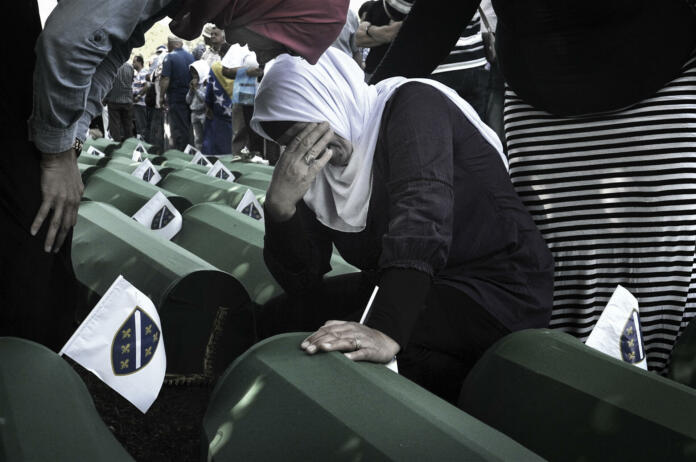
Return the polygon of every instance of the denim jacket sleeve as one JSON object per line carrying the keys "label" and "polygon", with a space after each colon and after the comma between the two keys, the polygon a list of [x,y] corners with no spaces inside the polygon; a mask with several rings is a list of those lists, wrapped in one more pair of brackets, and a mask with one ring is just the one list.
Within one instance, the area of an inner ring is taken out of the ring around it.
{"label": "denim jacket sleeve", "polygon": [[33,112],[29,120],[29,137],[41,152],[56,153],[69,149],[76,137],[84,140],[90,120],[102,110],[101,101],[111,86],[117,70],[128,58],[133,47],[144,44],[144,32],[157,20],[164,16],[160,14],[171,0],[73,0],[59,2],[47,20],[43,31],[35,44],[36,64],[33,78],[34,90]]}

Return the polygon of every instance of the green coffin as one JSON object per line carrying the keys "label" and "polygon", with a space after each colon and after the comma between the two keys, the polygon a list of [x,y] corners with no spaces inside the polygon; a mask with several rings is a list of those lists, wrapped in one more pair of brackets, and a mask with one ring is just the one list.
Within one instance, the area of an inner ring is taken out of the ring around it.
{"label": "green coffin", "polygon": [[109,203],[125,214],[131,216],[136,212],[158,192],[162,192],[174,206],[181,213],[192,205],[190,201],[182,197],[178,196],[127,173],[109,168],[103,168],[90,175],[86,182],[83,197],[88,200]]}
{"label": "green coffin", "polygon": [[108,155],[112,151],[118,148],[119,144],[118,142],[104,138],[97,139],[88,139],[84,141],[83,147],[83,151],[87,151],[90,146],[92,146]]}
{"label": "green coffin", "polygon": [[82,177],[83,183],[84,183],[89,176],[95,171],[101,168],[96,166],[78,162],[77,166],[79,170]]}
{"label": "green coffin", "polygon": [[251,189],[257,199],[262,205],[265,200],[265,192],[254,188],[209,176],[197,171],[189,169],[183,169],[169,173],[158,185],[174,194],[184,197],[194,204],[206,202],[218,202],[234,207],[238,205],[247,189]]}
{"label": "green coffin", "polygon": [[[128,159],[132,159],[134,149],[136,145],[126,145],[124,144],[111,152],[110,155],[114,157],[124,157]],[[141,153],[141,157],[144,159],[148,158],[152,160],[160,158],[161,156],[154,152]]]}
{"label": "green coffin", "polygon": [[271,461],[344,461],[475,461],[486,460],[528,461],[541,459],[514,441],[426,391],[382,365],[352,362],[339,353],[307,355],[299,349],[299,344],[307,334],[293,333],[276,336],[257,344],[234,362],[220,379],[211,397],[203,423],[209,459],[215,461]]}
{"label": "green coffin", "polygon": [[271,181],[272,175],[266,173],[256,172],[251,172],[246,174],[242,173],[240,177],[235,180],[235,182],[252,187],[256,188],[260,190],[267,191]]}
{"label": "green coffin", "polygon": [[236,171],[243,174],[247,174],[256,172],[272,176],[274,167],[262,164],[248,162],[242,161],[237,161],[221,160],[226,167],[232,171]]}
{"label": "green coffin", "polygon": [[161,155],[164,157],[168,160],[173,159],[178,159],[190,161],[193,157],[193,156],[182,151],[174,149],[170,149],[166,151]]}
{"label": "green coffin", "polygon": [[[228,311],[226,320],[233,323],[236,312],[246,307],[249,297],[241,284],[231,276],[175,244],[152,234],[144,227],[109,205],[93,202],[83,202],[80,207],[72,245],[72,258],[77,279],[92,292],[88,306],[93,307],[119,274],[148,296],[157,307],[161,320],[167,355],[167,372],[180,374],[202,373],[203,361],[217,315],[221,317],[221,311]],[[215,340],[218,345],[216,362],[222,370],[240,351],[236,346],[241,339],[253,337],[252,325],[231,325],[223,323],[219,325],[227,337]]]}
{"label": "green coffin", "polygon": [[111,157],[106,165],[108,168],[131,174],[140,164],[139,162],[131,160],[130,158],[122,157]]}
{"label": "green coffin", "polygon": [[108,156],[102,157],[98,157],[88,154],[84,149],[81,154],[77,159],[79,163],[96,166],[104,166],[112,159]]}
{"label": "green coffin", "polygon": [[[183,215],[183,226],[181,231],[174,237],[172,241],[235,277],[246,289],[254,302],[261,304],[284,292],[267,269],[263,259],[264,231],[264,223],[244,215],[225,205],[205,203],[191,207]],[[339,255],[333,255],[331,261],[332,270],[327,276],[332,276],[358,271],[355,267],[346,263]]]}
{"label": "green coffin", "polygon": [[692,319],[677,341],[671,354],[669,370],[669,377],[678,382],[696,389],[696,322]]}
{"label": "green coffin", "polygon": [[186,159],[172,158],[166,158],[169,159],[159,164],[163,167],[173,168],[174,170],[178,170],[187,169],[194,170],[201,173],[206,174],[209,170],[208,168],[201,165],[194,164],[189,161],[193,157],[188,156],[190,157],[187,161]]}
{"label": "green coffin", "polygon": [[667,461],[696,460],[696,391],[650,372],[612,358],[586,346],[570,335],[551,330],[527,330],[508,335],[491,347],[472,369],[465,382],[461,407],[470,414],[504,433],[548,460],[590,461],[595,460],[653,460]]}
{"label": "green coffin", "polygon": [[150,153],[154,145],[138,139],[134,137],[130,137],[122,142],[121,147],[128,149],[132,152],[132,151],[138,145],[139,141],[147,151]]}
{"label": "green coffin", "polygon": [[39,344],[27,340],[9,337],[0,337],[0,420],[0,460],[9,462],[20,461],[32,462],[55,461],[96,461],[100,460],[133,461],[98,415],[86,386],[71,366],[55,353]]}

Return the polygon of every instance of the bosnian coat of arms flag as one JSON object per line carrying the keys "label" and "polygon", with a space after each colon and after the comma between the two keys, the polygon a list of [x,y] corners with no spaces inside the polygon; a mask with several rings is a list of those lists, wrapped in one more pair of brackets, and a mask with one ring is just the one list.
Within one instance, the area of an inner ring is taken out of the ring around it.
{"label": "bosnian coat of arms flag", "polygon": [[166,369],[165,345],[158,312],[150,299],[120,275],[110,287],[62,349],[60,355],[65,354],[90,371],[145,413],[156,399],[163,383]]}
{"label": "bosnian coat of arms flag", "polygon": [[113,372],[115,376],[131,374],[146,366],[154,356],[159,345],[161,333],[156,322],[151,319],[146,312],[137,306],[123,324],[115,333],[111,346],[111,363]]}
{"label": "bosnian coat of arms flag", "polygon": [[150,200],[133,215],[133,218],[156,234],[169,240],[180,231],[182,226],[182,216],[161,191],[158,191]]}

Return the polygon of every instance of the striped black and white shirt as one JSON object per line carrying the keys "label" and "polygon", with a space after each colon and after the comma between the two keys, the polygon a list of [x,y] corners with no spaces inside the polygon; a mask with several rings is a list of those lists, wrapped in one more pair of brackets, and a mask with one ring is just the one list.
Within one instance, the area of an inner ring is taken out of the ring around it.
{"label": "striped black and white shirt", "polygon": [[450,53],[445,59],[433,72],[433,74],[456,71],[483,66],[487,65],[481,32],[481,22],[479,13],[477,11],[459,38],[455,46]]}

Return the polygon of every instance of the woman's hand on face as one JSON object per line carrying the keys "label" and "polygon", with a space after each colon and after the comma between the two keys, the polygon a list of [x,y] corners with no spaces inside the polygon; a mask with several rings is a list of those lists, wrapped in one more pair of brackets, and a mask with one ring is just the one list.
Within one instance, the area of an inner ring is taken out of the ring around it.
{"label": "woman's hand on face", "polygon": [[332,156],[332,151],[326,147],[332,139],[334,134],[327,122],[317,123],[309,123],[301,122],[295,124],[282,135],[278,141],[281,144],[287,144],[284,152],[275,166],[273,176],[266,195],[265,209],[274,221],[284,221],[289,219],[295,214],[295,207],[309,189],[317,175],[321,171]]}
{"label": "woman's hand on face", "polygon": [[348,358],[355,361],[367,361],[379,363],[389,363],[399,351],[400,347],[395,341],[385,334],[377,330],[355,322],[341,321],[332,320],[327,322],[318,330],[303,341],[300,346],[307,354],[314,354],[320,351],[343,351]]}

